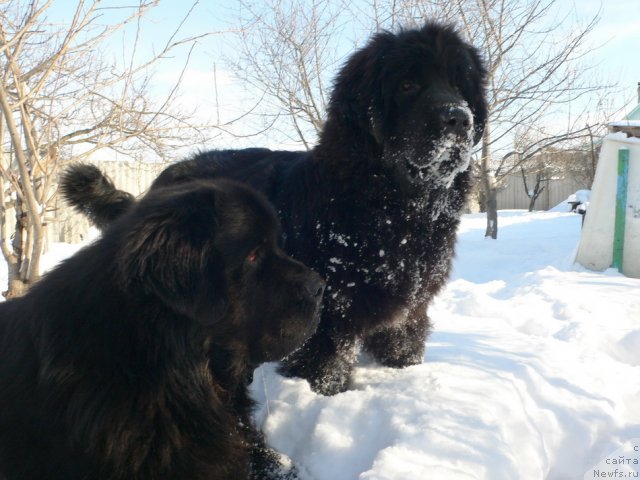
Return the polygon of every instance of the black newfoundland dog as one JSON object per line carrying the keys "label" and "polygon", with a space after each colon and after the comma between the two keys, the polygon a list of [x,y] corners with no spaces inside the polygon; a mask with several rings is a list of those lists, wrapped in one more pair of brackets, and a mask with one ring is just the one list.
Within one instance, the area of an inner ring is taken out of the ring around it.
{"label": "black newfoundland dog", "polygon": [[[402,367],[422,362],[430,325],[426,308],[443,285],[449,273],[459,218],[470,188],[470,153],[482,134],[486,117],[485,70],[478,52],[449,27],[430,23],[419,29],[377,34],[348,60],[336,79],[325,126],[317,146],[309,152],[290,152],[255,149],[204,152],[167,168],[152,185],[152,191],[194,179],[223,177],[245,182],[265,193],[278,210],[282,222],[284,251],[318,271],[328,282],[321,322],[315,335],[282,363],[282,373],[308,379],[314,391],[331,395],[346,389],[359,345],[384,366]],[[100,223],[107,223],[134,202],[131,196],[116,189],[97,172],[86,172],[68,180],[66,199]]]}
{"label": "black newfoundland dog", "polygon": [[279,360],[301,345],[316,328],[324,281],[316,274],[278,249],[278,220],[270,204],[246,186],[223,180],[191,183],[151,193],[110,226],[99,241],[72,256],[38,282],[25,297],[0,304],[0,477],[9,480],[201,480],[262,479],[276,476],[277,456],[260,444],[261,436],[250,427],[251,402],[246,387],[254,368],[262,362]]}

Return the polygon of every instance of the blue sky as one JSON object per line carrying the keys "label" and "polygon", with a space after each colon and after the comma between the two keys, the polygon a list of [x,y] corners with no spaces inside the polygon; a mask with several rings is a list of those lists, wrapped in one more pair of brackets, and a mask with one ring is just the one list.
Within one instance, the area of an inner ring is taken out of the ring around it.
{"label": "blue sky", "polygon": [[578,3],[578,10],[583,18],[595,15],[600,9],[601,18],[591,42],[595,45],[601,45],[593,53],[590,63],[597,65],[602,74],[618,80],[620,85],[624,90],[624,94],[636,103],[636,86],[640,80],[640,0],[611,0],[600,2],[600,0],[583,0]]}
{"label": "blue sky", "polygon": [[[587,63],[597,66],[597,70],[604,76],[610,76],[618,81],[625,91],[626,96],[635,98],[637,84],[640,80],[640,0],[582,0],[575,2],[571,0],[560,0],[557,6],[568,11],[575,7],[578,21],[587,21],[600,11],[601,19],[589,42],[595,47],[593,53],[587,57]],[[196,14],[189,21],[185,33],[201,33],[207,31],[223,31],[234,28],[233,15],[235,4],[233,0],[202,1],[196,8]],[[186,9],[177,2],[164,0],[148,19],[157,27],[158,32],[166,32],[176,21]],[[221,44],[224,45],[224,32],[206,42],[205,55],[209,61],[213,62]],[[577,18],[567,17],[568,24]]]}
{"label": "blue sky", "polygon": [[[259,93],[243,91],[243,81],[234,78],[232,73],[226,70],[224,56],[233,56],[232,35],[229,31],[234,28],[238,4],[237,0],[203,0],[196,5],[193,13],[183,27],[182,36],[199,35],[208,32],[217,32],[201,41],[191,60],[185,83],[187,87],[184,97],[185,105],[197,108],[200,113],[208,112],[209,118],[216,117],[215,110],[222,110],[222,117],[229,119],[242,113],[259,98]],[[601,19],[589,41],[594,50],[585,56],[585,63],[594,67],[594,75],[601,81],[608,80],[618,82],[620,91],[615,100],[617,108],[624,106],[626,111],[634,107],[637,101],[637,86],[640,79],[640,0],[558,0],[557,6],[561,12],[573,12],[564,19],[568,29],[576,22],[586,22],[600,11]],[[192,3],[172,0],[162,0],[143,21],[142,46],[149,48],[159,48],[183,18]],[[181,69],[186,50],[177,51],[174,59],[157,68],[156,87],[160,89],[168,87]],[[56,0],[50,18],[63,20],[70,15],[76,2],[72,0]],[[113,41],[115,55],[122,55],[122,43],[124,38],[125,48],[131,44],[133,36],[120,34]],[[136,1],[109,0],[102,2],[106,8],[135,5]],[[217,101],[213,85],[213,67],[215,63],[217,72]],[[112,15],[123,13],[117,9],[105,11],[105,23]],[[332,78],[335,72],[330,71],[327,78]],[[359,0],[366,5],[367,1]]]}

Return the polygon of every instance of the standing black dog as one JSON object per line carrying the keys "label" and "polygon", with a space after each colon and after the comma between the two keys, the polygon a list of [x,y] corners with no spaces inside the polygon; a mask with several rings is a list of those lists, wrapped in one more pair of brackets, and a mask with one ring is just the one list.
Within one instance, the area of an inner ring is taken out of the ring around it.
{"label": "standing black dog", "polygon": [[268,202],[245,186],[222,180],[186,184],[150,194],[106,229],[101,240],[77,253],[39,281],[25,297],[0,304],[0,477],[9,480],[219,480],[272,478],[268,468],[277,467],[274,454],[258,444],[261,436],[250,427],[251,402],[247,390],[247,381],[258,363],[279,360],[301,345],[316,328],[324,283],[317,274],[284,254],[277,246],[279,234],[277,216]]}
{"label": "standing black dog", "polygon": [[[282,364],[283,373],[307,378],[316,392],[331,394],[346,390],[358,343],[384,366],[401,367],[422,362],[430,325],[426,308],[447,279],[454,250],[455,236],[460,214],[470,188],[470,155],[473,145],[479,141],[486,121],[485,70],[477,51],[449,27],[429,23],[421,29],[376,34],[367,45],[349,59],[336,80],[326,123],[318,144],[311,152],[286,152],[257,149],[206,152],[168,167],[153,184],[152,190],[202,177],[225,177],[246,182],[265,193],[279,211],[284,233],[284,248],[291,256],[315,269],[328,280],[327,293],[319,330],[306,344]],[[108,183],[98,171],[88,169],[69,176],[65,185],[67,200],[99,222],[106,222],[134,200]]]}

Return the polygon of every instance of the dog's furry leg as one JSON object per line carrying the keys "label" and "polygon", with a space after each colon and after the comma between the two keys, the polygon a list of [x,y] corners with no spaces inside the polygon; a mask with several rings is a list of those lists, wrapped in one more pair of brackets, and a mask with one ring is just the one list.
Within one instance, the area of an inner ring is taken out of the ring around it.
{"label": "dog's furry leg", "polygon": [[314,392],[327,396],[334,395],[346,391],[348,388],[357,352],[356,337],[343,331],[341,335],[333,334],[320,330],[299,349],[283,360],[279,367],[279,373],[288,377],[298,377],[306,379]]}
{"label": "dog's furry leg", "polygon": [[299,480],[299,478],[296,467],[291,465],[285,465],[283,462],[283,456],[266,445],[263,434],[252,426],[243,422],[241,427],[243,431],[249,454],[251,467],[251,471],[249,480]]}
{"label": "dog's furry leg", "polygon": [[431,323],[427,313],[426,304],[421,304],[411,311],[403,323],[379,329],[363,338],[363,349],[369,353],[381,364],[388,367],[401,368],[422,363],[424,359],[426,341],[431,331]]}

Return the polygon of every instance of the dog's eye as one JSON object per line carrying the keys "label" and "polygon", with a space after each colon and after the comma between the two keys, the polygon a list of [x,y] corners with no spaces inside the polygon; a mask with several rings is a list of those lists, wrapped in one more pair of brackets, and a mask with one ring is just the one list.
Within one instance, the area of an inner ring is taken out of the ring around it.
{"label": "dog's eye", "polygon": [[260,254],[260,247],[256,247],[249,253],[246,259],[249,264],[254,264],[258,261]]}

